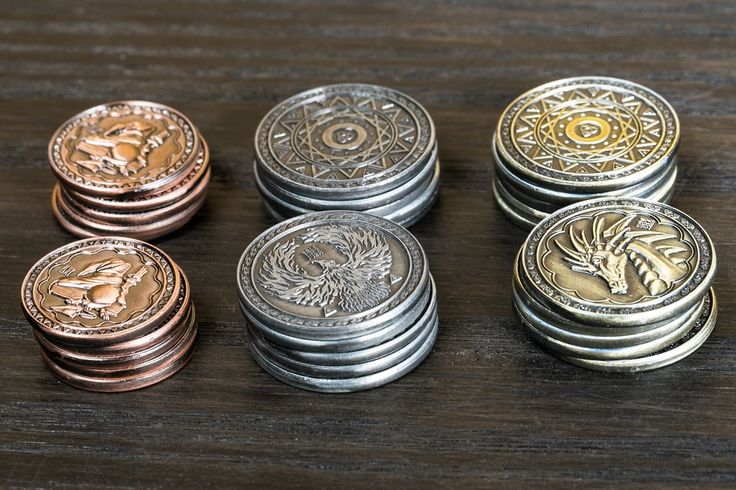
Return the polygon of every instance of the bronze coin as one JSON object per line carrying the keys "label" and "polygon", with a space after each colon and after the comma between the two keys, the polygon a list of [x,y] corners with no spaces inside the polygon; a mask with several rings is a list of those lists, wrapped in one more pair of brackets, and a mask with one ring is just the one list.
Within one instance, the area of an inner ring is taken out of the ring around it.
{"label": "bronze coin", "polygon": [[52,361],[42,350],[41,355],[46,364],[59,379],[74,387],[90,391],[101,392],[121,392],[139,389],[158,383],[170,377],[184,367],[191,358],[194,348],[196,337],[196,330],[188,344],[163,364],[149,371],[128,376],[108,377],[94,377],[77,374],[61,367]]}
{"label": "bronze coin", "polygon": [[79,375],[94,377],[115,377],[128,376],[153,371],[158,367],[164,365],[192,343],[197,331],[197,325],[194,315],[189,315],[186,321],[179,324],[170,341],[163,344],[154,352],[148,353],[145,357],[133,360],[109,362],[92,366],[82,364],[78,364],[63,358],[53,356],[49,351],[43,351],[59,367]]}
{"label": "bronze coin", "polygon": [[169,257],[160,250],[142,241],[120,237],[101,237],[76,241],[52,251],[37,262],[24,278],[21,289],[21,302],[25,313],[33,325],[47,337],[68,345],[110,345],[141,337],[158,328],[176,307],[182,279],[177,267]]}
{"label": "bronze coin", "polygon": [[94,220],[80,214],[65,204],[63,200],[59,199],[59,193],[57,187],[52,194],[52,211],[59,222],[68,232],[80,237],[87,237],[111,235],[125,236],[142,240],[148,240],[160,237],[183,226],[192,218],[205,202],[206,194],[182,211],[158,222],[138,225],[113,225]]}
{"label": "bronze coin", "polygon": [[119,101],[93,107],[69,119],[54,134],[49,145],[48,154],[51,168],[64,184],[89,195],[116,196],[157,192],[173,185],[181,176],[189,173],[199,153],[199,134],[196,128],[183,114],[165,105],[143,101]]}
{"label": "bronze coin", "polygon": [[91,195],[80,192],[73,188],[64,186],[65,192],[71,196],[74,200],[96,209],[116,212],[132,212],[150,210],[171,205],[190,193],[192,189],[198,186],[203,178],[209,179],[209,149],[204,139],[200,138],[200,150],[196,160],[190,172],[172,186],[160,192],[150,193],[139,196],[110,197]]}
{"label": "bronze coin", "polygon": [[209,170],[192,190],[182,198],[169,205],[151,210],[145,210],[129,212],[123,211],[111,211],[92,207],[78,201],[62,187],[59,186],[58,197],[63,201],[65,206],[82,215],[100,222],[115,225],[135,225],[153,223],[167,218],[181,212],[203,198],[206,193],[209,180],[210,173]]}

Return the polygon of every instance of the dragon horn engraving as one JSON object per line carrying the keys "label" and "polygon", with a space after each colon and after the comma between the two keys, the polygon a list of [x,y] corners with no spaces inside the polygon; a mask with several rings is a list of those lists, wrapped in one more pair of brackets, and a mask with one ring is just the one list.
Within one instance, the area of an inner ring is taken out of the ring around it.
{"label": "dragon horn engraving", "polygon": [[680,255],[689,251],[685,248],[675,245],[659,244],[664,240],[678,239],[675,235],[653,230],[631,230],[631,224],[635,215],[625,216],[607,228],[604,219],[601,215],[594,217],[592,224],[593,240],[588,242],[584,229],[577,235],[571,226],[567,232],[573,249],[563,245],[558,239],[556,243],[573,271],[598,276],[605,280],[612,294],[627,294],[629,287],[625,275],[626,262],[631,261],[640,279],[651,295],[661,295],[670,289],[673,283],[683,278],[688,272],[687,260]]}

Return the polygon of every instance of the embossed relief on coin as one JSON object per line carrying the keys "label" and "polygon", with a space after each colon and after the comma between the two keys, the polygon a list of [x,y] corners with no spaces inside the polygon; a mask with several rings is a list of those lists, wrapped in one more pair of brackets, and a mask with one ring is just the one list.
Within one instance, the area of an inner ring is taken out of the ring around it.
{"label": "embossed relief on coin", "polygon": [[184,156],[184,149],[187,143],[183,130],[174,120],[160,113],[121,105],[117,110],[96,113],[81,120],[69,131],[61,146],[61,157],[73,172],[92,182],[121,184],[163,175]]}
{"label": "embossed relief on coin", "polygon": [[271,152],[282,166],[295,173],[321,180],[352,180],[383,172],[409,156],[417,144],[418,124],[414,117],[406,108],[394,101],[376,96],[341,93],[311,98],[285,111],[273,124],[269,133],[269,143]]}
{"label": "embossed relief on coin", "polygon": [[261,295],[274,306],[290,313],[315,318],[345,316],[366,311],[386,303],[400,288],[409,271],[409,257],[403,246],[392,236],[370,226],[362,225],[333,224],[303,229],[288,234],[262,252],[255,283]]}
{"label": "embossed relief on coin", "polygon": [[143,256],[135,253],[121,253],[104,247],[96,251],[76,253],[50,265],[41,275],[35,289],[39,299],[39,304],[61,323],[90,328],[97,328],[106,324],[125,322],[150,308],[157,302],[164,290],[162,273],[155,263]]}
{"label": "embossed relief on coin", "polygon": [[647,159],[671,136],[664,129],[666,125],[665,116],[661,110],[649,100],[632,91],[618,91],[613,87],[582,85],[562,88],[530,99],[519,108],[511,123],[510,132],[514,146],[526,159],[538,167],[565,173],[580,174],[592,173],[597,174],[621,170]]}
{"label": "embossed relief on coin", "polygon": [[539,268],[543,276],[549,283],[570,296],[595,303],[622,304],[633,304],[664,296],[676,290],[691,277],[697,266],[697,247],[691,235],[680,225],[664,217],[632,212],[605,212],[597,211],[577,216],[573,219],[556,224],[543,238],[539,251]]}

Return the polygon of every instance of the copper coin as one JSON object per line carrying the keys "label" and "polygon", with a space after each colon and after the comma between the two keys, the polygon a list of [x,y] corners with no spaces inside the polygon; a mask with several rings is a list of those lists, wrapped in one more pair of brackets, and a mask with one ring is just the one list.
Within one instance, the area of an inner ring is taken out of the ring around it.
{"label": "copper coin", "polygon": [[145,224],[159,221],[181,212],[202,199],[206,193],[210,175],[209,170],[193,189],[180,199],[169,205],[151,210],[145,210],[129,212],[125,211],[110,211],[89,206],[77,200],[57,183],[59,199],[63,201],[66,206],[83,215],[100,222],[116,225],[134,225]]}
{"label": "copper coin", "polygon": [[107,363],[119,360],[132,360],[144,356],[148,351],[159,348],[161,344],[167,341],[174,334],[176,329],[188,316],[193,315],[193,306],[189,301],[189,290],[186,276],[182,275],[182,284],[176,306],[170,315],[162,322],[161,326],[140,337],[114,344],[99,346],[71,346],[59,343],[54,339],[50,339],[38,330],[33,331],[36,339],[43,348],[53,353],[52,358],[62,357],[77,363],[94,365]]}
{"label": "copper coin", "polygon": [[160,382],[170,377],[186,365],[191,358],[195,346],[196,335],[194,335],[187,346],[164,364],[146,372],[127,376],[111,377],[94,377],[77,374],[63,368],[53,362],[42,350],[41,355],[46,364],[59,379],[74,387],[90,391],[101,392],[123,392],[143,388]]}
{"label": "copper coin", "polygon": [[177,267],[165,253],[147,243],[133,239],[118,237],[101,237],[76,241],[56,249],[38,261],[26,275],[21,288],[21,302],[25,313],[32,325],[47,337],[69,345],[110,345],[140,337],[159,327],[176,306],[182,279]]}
{"label": "copper coin", "polygon": [[63,183],[84,193],[94,195],[117,196],[136,193],[157,192],[171,185],[182,175],[188,174],[199,152],[199,138],[197,129],[183,114],[165,105],[143,101],[117,101],[93,107],[69,119],[54,134],[49,145],[48,154],[51,168]]}
{"label": "copper coin", "polygon": [[183,351],[191,347],[197,332],[196,318],[191,314],[186,322],[179,324],[171,341],[157,350],[144,358],[129,361],[113,362],[92,366],[70,362],[63,358],[56,358],[47,351],[43,352],[59,367],[79,375],[94,377],[111,377],[118,378],[122,376],[128,376],[152,371],[168,363],[168,361],[177,356]]}
{"label": "copper coin", "polygon": [[209,152],[208,147],[204,139],[200,138],[200,150],[191,171],[172,186],[160,192],[146,194],[139,196],[110,197],[91,195],[79,192],[73,188],[65,186],[64,190],[76,201],[97,209],[111,211],[128,212],[143,211],[168,206],[188,195],[193,188],[197,186],[205,176],[209,181]]}
{"label": "copper coin", "polygon": [[130,226],[108,224],[88,218],[76,212],[59,199],[59,190],[55,188],[52,194],[52,211],[59,222],[68,232],[80,237],[89,237],[109,235],[127,236],[142,240],[148,240],[160,237],[183,226],[192,218],[205,202],[206,195],[182,211],[158,222],[139,225],[128,225]]}

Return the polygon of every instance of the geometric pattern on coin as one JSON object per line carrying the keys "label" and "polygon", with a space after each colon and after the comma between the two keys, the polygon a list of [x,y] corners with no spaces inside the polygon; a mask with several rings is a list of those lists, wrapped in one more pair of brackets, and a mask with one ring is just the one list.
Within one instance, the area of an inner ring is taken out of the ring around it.
{"label": "geometric pattern on coin", "polygon": [[256,132],[256,154],[267,170],[286,180],[302,185],[324,189],[352,187],[379,183],[400,174],[415,164],[424,162],[430,153],[434,142],[434,128],[431,119],[424,108],[411,98],[395,90],[377,86],[361,84],[341,84],[322,87],[304,92],[288,99],[274,107],[264,118]]}
{"label": "geometric pattern on coin", "polygon": [[536,88],[522,95],[509,106],[501,117],[498,136],[499,150],[513,166],[522,171],[561,181],[578,182],[612,181],[618,178],[628,178],[635,173],[663,163],[663,158],[675,152],[679,139],[679,122],[673,109],[661,96],[643,86],[623,80],[597,77],[581,77],[555,81]]}

